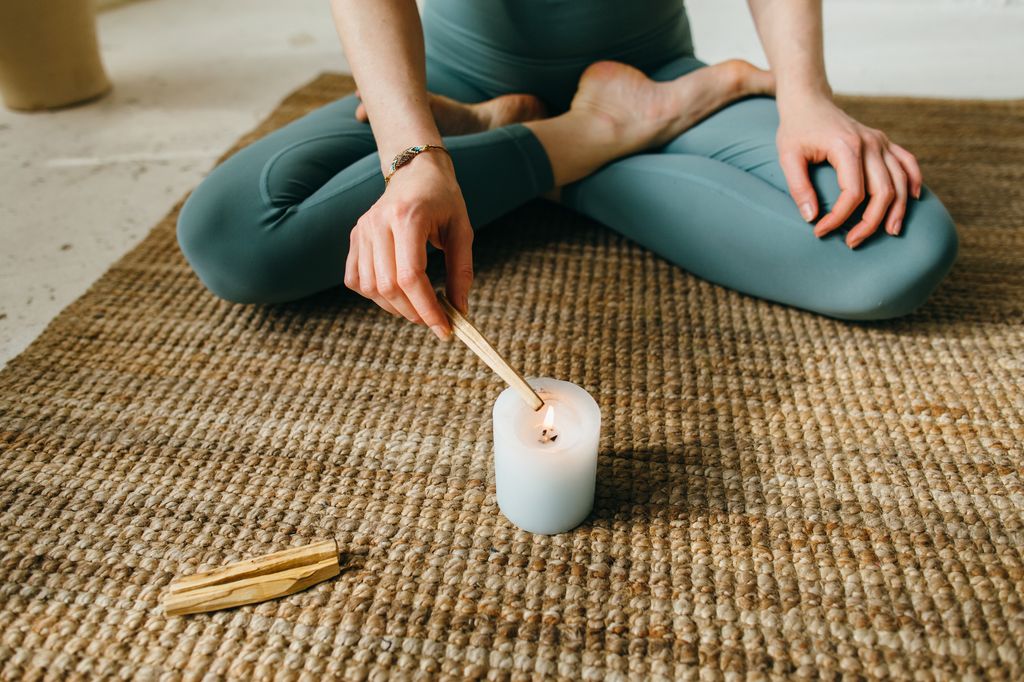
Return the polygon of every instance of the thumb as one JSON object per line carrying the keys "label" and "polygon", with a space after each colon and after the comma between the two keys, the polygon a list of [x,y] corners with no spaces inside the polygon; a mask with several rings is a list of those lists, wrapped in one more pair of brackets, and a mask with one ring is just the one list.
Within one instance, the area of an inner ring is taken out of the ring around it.
{"label": "thumb", "polygon": [[468,296],[473,280],[473,259],[472,252],[473,230],[469,223],[468,217],[463,214],[461,226],[452,231],[452,236],[444,246],[446,274],[446,290],[448,298],[457,309],[464,314],[468,313]]}
{"label": "thumb", "polygon": [[780,164],[790,192],[804,220],[810,223],[818,214],[818,207],[817,196],[809,178],[806,159],[798,153],[787,152],[780,154]]}

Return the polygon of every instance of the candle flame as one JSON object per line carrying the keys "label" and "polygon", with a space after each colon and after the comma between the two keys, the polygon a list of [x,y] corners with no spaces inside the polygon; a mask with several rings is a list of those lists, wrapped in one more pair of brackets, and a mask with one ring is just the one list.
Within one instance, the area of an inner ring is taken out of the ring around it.
{"label": "candle flame", "polygon": [[544,417],[543,424],[543,428],[549,429],[554,426],[554,406],[549,405]]}

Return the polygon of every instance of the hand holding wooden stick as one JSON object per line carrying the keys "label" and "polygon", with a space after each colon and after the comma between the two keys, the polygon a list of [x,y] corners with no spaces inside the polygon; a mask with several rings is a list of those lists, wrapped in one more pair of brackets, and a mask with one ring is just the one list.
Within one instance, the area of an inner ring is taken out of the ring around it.
{"label": "hand holding wooden stick", "polygon": [[544,406],[543,400],[515,369],[511,367],[483,336],[450,302],[443,293],[438,293],[438,298],[450,320],[453,334],[467,346],[520,395],[535,412]]}
{"label": "hand holding wooden stick", "polygon": [[328,540],[282,551],[231,564],[214,570],[176,579],[171,582],[162,600],[166,615],[184,615],[234,607],[263,601],[295,593],[339,574],[340,570],[338,545],[335,540]]}

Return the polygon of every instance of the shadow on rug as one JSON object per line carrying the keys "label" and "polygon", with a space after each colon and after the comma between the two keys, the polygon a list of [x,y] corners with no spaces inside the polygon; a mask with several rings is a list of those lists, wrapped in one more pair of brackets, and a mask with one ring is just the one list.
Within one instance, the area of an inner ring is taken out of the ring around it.
{"label": "shadow on rug", "polygon": [[[950,277],[925,307],[908,319],[876,324],[844,323],[748,298],[696,279],[585,219],[538,201],[480,234],[473,319],[526,374],[559,377],[585,386],[604,413],[596,509],[580,529],[555,537],[530,536],[499,515],[494,498],[489,419],[500,381],[459,344],[445,344],[339,290],[283,307],[247,307],[219,301],[200,286],[175,248],[173,214],[56,319],[35,343],[0,373],[0,625],[2,677],[374,677],[381,676],[607,679],[743,676],[1020,678],[1023,637],[1024,393],[1024,104],[863,98],[843,100],[853,114],[884,129],[919,155],[929,184],[946,202],[961,229],[962,255]],[[282,600],[184,619],[162,616],[157,599],[173,576],[328,536],[360,561],[338,578]],[[287,99],[249,140],[351,89],[348,77],[323,75]]]}

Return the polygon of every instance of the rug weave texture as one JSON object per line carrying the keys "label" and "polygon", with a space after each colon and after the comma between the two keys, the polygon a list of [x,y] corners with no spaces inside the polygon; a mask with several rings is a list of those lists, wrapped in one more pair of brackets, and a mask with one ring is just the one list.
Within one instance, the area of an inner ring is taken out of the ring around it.
{"label": "rug weave texture", "polygon": [[[201,286],[177,251],[173,212],[0,374],[0,673],[4,678],[281,679],[479,678],[504,679],[1021,678],[1024,635],[1024,103],[845,98],[847,110],[912,149],[962,231],[961,258],[932,299],[911,317],[887,323],[846,323],[757,300],[699,280],[593,222],[538,200],[480,231],[475,244],[477,279],[471,302],[473,320],[524,374],[573,380],[595,395],[604,417],[595,511],[579,529],[552,538],[520,532],[499,513],[494,496],[490,411],[501,381],[459,343],[445,344],[340,289],[289,305],[258,307],[221,302]],[[224,612],[169,619],[159,609],[160,594],[174,576],[331,536],[338,540],[347,567],[339,577],[288,598]],[[328,73],[289,97],[243,144],[352,89],[351,79]]]}

